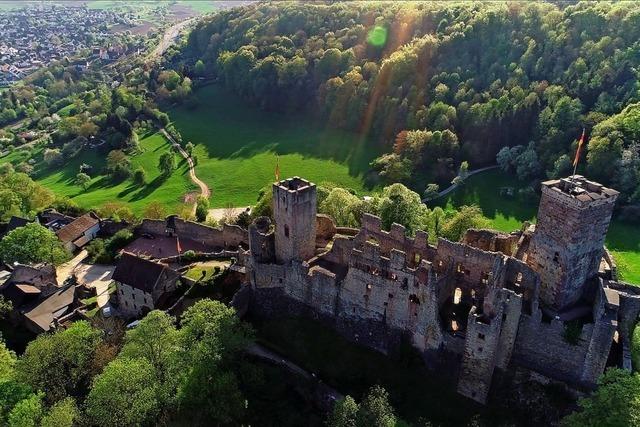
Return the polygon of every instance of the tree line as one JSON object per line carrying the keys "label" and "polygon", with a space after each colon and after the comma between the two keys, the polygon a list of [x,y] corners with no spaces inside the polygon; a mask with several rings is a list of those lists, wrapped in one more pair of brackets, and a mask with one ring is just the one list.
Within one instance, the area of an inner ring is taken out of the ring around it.
{"label": "tree line", "polygon": [[422,191],[427,183],[448,184],[456,176],[461,161],[468,161],[471,169],[494,163],[498,152],[505,147],[518,147],[519,178],[531,181],[568,174],[582,128],[590,139],[585,163],[578,169],[622,191],[622,203],[640,203],[638,189],[640,164],[637,131],[640,6],[632,2],[607,3],[583,2],[575,4],[537,2],[493,3],[359,3],[285,4],[262,3],[220,12],[197,24],[176,62],[176,68],[186,75],[215,77],[247,100],[266,109],[290,111],[306,109],[321,115],[329,125],[353,130],[386,144],[389,152],[372,164],[386,182],[402,182]]}

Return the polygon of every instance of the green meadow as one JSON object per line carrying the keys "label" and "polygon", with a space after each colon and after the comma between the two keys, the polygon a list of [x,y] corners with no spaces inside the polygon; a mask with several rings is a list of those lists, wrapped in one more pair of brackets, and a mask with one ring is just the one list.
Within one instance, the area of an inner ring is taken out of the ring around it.
{"label": "green meadow", "polygon": [[[474,204],[480,207],[485,215],[491,222],[493,228],[503,231],[519,230],[523,221],[535,222],[539,199],[538,195],[532,195],[526,198],[517,195],[517,191],[524,186],[510,176],[498,170],[491,170],[470,177],[464,185],[442,198],[430,203],[430,207],[441,206],[446,210],[461,206]],[[614,219],[610,226],[606,241],[606,245],[613,255],[618,265],[620,275],[623,280],[640,285],[640,230],[638,226],[625,223]],[[514,188],[515,192],[514,197],[500,196],[500,187],[509,186]]]}
{"label": "green meadow", "polygon": [[324,128],[317,120],[305,115],[284,115],[247,106],[244,102],[217,85],[209,85],[196,91],[197,105],[194,109],[182,106],[170,111],[170,117],[182,135],[183,143],[192,142],[195,146],[194,153],[198,161],[196,168],[197,176],[207,183],[212,190],[211,207],[244,206],[255,203],[258,192],[274,181],[276,165],[278,160],[282,179],[297,175],[317,183],[330,182],[363,193],[372,190],[364,183],[370,162],[381,153],[381,149],[355,133]]}
{"label": "green meadow", "polygon": [[[86,150],[79,156],[73,159],[62,168],[57,170],[43,169],[34,177],[37,181],[57,194],[69,197],[81,206],[87,208],[96,208],[108,202],[124,202],[137,214],[141,213],[150,201],[158,201],[164,204],[168,211],[178,211],[182,203],[183,196],[188,192],[198,190],[189,179],[187,162],[180,156],[176,155],[178,167],[169,178],[163,180],[157,166],[159,156],[170,148],[163,136],[159,134],[154,134],[140,139],[140,152],[131,158],[133,171],[141,165],[145,170],[147,175],[147,184],[141,187],[134,184],[130,179],[119,183],[114,183],[105,176],[101,174],[106,162],[106,155],[95,150]],[[75,183],[75,178],[83,162],[93,167],[90,174],[93,178],[86,192]]]}

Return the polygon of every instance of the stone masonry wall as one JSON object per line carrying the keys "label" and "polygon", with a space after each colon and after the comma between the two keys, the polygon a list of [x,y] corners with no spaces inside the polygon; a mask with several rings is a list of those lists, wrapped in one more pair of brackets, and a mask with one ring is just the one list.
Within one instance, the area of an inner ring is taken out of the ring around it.
{"label": "stone masonry wall", "polygon": [[615,195],[608,198],[598,193],[599,200],[591,200],[588,196],[583,200],[582,196],[575,196],[566,192],[561,181],[552,181],[543,184],[536,228],[528,252],[527,263],[541,275],[541,297],[545,303],[557,309],[562,309],[576,302],[582,295],[583,286],[588,279],[596,275],[602,258],[604,241],[615,202]]}
{"label": "stone masonry wall", "polygon": [[[240,246],[240,244],[248,246],[248,232],[240,227],[235,225],[230,225],[224,224],[222,229],[216,228],[193,222],[175,218],[176,227],[175,232],[179,237],[201,242],[205,245],[212,248],[219,247],[224,248]],[[165,220],[160,220],[144,219],[141,224],[136,230],[138,234],[148,233],[148,234],[164,236],[166,234],[167,224]]]}

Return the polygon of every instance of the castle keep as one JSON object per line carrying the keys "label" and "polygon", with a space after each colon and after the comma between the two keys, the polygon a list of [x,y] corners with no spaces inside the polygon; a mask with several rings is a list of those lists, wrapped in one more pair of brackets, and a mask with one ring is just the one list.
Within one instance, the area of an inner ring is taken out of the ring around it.
{"label": "castle keep", "polygon": [[245,264],[253,295],[253,309],[265,315],[308,315],[325,320],[349,338],[382,351],[387,351],[401,337],[407,337],[428,363],[449,365],[457,375],[457,390],[462,394],[481,403],[486,402],[496,371],[508,372],[516,368],[579,387],[593,387],[606,365],[613,345],[621,347],[623,354],[627,354],[630,325],[640,313],[640,298],[632,287],[615,282],[615,265],[602,246],[618,192],[578,176],[571,178],[544,182],[537,225],[508,234],[485,230],[468,230],[461,243],[439,238],[436,246],[430,244],[427,233],[420,231],[408,238],[404,226],[393,224],[389,231],[382,230],[380,218],[365,213],[360,229],[336,228],[330,217],[316,214],[316,188],[314,184],[297,177],[273,184],[274,225],[267,217],[257,219],[249,228],[249,249],[241,258]]}

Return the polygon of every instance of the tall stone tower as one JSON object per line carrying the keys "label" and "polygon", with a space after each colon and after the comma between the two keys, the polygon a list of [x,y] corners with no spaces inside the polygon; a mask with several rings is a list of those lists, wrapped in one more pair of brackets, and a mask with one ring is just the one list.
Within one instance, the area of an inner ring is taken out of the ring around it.
{"label": "tall stone tower", "polygon": [[315,255],[316,220],[317,204],[316,185],[298,177],[287,179],[273,184],[273,212],[275,223],[275,244],[276,262],[281,263],[286,263],[294,259],[301,260],[309,259]]}
{"label": "tall stone tower", "polygon": [[527,263],[541,275],[541,299],[549,307],[555,310],[562,310],[577,302],[582,296],[586,281],[597,274],[603,253],[603,246],[618,192],[577,175],[573,177],[542,182],[542,195],[539,208],[536,226],[527,255]]}

